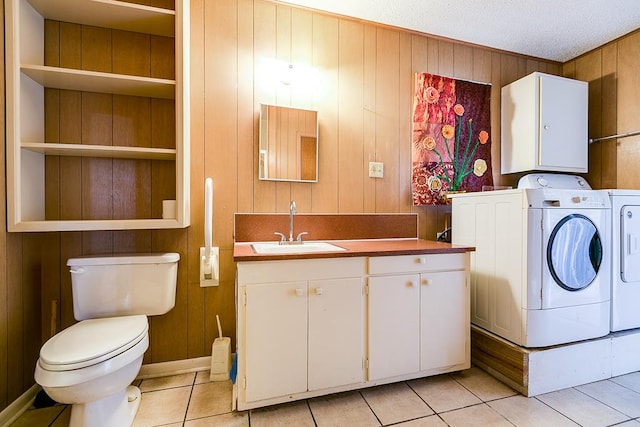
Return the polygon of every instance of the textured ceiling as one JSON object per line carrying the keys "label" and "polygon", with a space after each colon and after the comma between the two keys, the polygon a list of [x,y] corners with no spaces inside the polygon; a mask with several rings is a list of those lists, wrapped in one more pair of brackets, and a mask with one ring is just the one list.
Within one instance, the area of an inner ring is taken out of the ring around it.
{"label": "textured ceiling", "polygon": [[565,62],[634,30],[640,27],[640,0],[283,0],[282,2],[418,31],[424,33],[556,61]]}

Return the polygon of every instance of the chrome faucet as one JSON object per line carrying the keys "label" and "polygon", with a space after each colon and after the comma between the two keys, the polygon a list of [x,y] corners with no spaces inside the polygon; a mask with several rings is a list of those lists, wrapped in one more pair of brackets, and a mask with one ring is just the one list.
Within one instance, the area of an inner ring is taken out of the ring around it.
{"label": "chrome faucet", "polygon": [[291,201],[290,204],[289,228],[289,242],[293,242],[293,226],[294,216],[297,212],[295,201]]}
{"label": "chrome faucet", "polygon": [[274,233],[275,235],[280,236],[279,244],[283,245],[284,244],[303,244],[302,236],[308,234],[308,232],[302,232],[298,234],[294,241],[293,235],[294,221],[294,216],[297,212],[295,201],[291,201],[290,204],[289,227],[289,236],[288,241],[283,233],[277,232]]}

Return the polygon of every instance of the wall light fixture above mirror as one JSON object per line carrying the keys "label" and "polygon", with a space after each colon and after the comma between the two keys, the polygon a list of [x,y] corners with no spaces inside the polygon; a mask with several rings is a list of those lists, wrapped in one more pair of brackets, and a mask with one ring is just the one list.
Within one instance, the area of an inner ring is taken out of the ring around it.
{"label": "wall light fixture above mirror", "polygon": [[258,171],[260,180],[307,182],[318,182],[318,128],[317,111],[278,106],[265,104],[261,104],[259,128],[259,160]]}

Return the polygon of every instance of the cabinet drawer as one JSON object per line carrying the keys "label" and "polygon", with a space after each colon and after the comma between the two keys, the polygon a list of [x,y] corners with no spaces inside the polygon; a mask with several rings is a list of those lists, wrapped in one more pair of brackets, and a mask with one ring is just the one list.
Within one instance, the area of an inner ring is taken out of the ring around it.
{"label": "cabinet drawer", "polygon": [[360,257],[347,258],[306,259],[294,260],[262,261],[238,262],[237,267],[238,281],[240,285],[257,283],[301,281],[359,277],[364,276],[366,267],[364,258]]}
{"label": "cabinet drawer", "polygon": [[466,268],[466,260],[467,254],[463,253],[454,253],[450,254],[430,254],[416,255],[388,256],[372,257],[368,258],[368,274],[380,274],[406,272],[440,271],[445,270],[458,270]]}

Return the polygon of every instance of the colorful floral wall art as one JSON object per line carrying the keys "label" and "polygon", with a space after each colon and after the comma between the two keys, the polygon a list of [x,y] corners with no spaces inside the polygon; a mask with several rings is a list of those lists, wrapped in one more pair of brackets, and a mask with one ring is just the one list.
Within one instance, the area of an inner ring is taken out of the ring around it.
{"label": "colorful floral wall art", "polygon": [[492,85],[466,81],[425,73],[416,73],[415,78],[415,87],[413,111],[412,156],[412,196],[414,205],[429,205],[446,204],[446,193],[460,191],[481,191],[482,186],[493,186],[491,165],[490,98]]}

